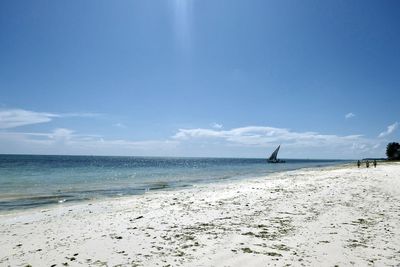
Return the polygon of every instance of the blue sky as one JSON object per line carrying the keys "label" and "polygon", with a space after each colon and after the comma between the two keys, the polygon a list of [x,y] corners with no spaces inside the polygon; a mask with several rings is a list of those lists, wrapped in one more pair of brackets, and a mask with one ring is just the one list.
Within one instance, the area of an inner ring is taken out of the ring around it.
{"label": "blue sky", "polygon": [[386,143],[399,140],[400,58],[400,4],[396,1],[310,1],[152,0],[137,1],[0,1],[0,153],[79,154],[164,156],[199,156],[266,157],[278,144],[282,144],[281,157],[294,158],[355,158],[384,155]]}

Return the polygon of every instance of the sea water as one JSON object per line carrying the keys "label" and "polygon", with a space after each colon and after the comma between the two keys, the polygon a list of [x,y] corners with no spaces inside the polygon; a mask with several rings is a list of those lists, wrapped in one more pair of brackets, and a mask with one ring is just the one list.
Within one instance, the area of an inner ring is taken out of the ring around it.
{"label": "sea water", "polygon": [[276,164],[267,164],[266,159],[234,158],[179,158],[157,157],[125,157],[103,156],[59,156],[37,155],[0,155],[0,211],[37,207],[45,205],[110,197],[115,197],[140,194],[155,190],[168,190],[192,186],[196,184],[221,182],[229,180],[259,177],[264,176],[270,173],[307,167],[325,166],[343,163],[345,161],[335,160],[286,160],[286,163]]}

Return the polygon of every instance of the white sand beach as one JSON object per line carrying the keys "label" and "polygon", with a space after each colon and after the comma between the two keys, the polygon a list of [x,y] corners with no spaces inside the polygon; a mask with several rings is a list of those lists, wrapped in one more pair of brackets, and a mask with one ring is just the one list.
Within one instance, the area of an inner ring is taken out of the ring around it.
{"label": "white sand beach", "polygon": [[89,202],[22,211],[0,215],[0,266],[220,266],[400,266],[400,163],[385,163],[369,169],[346,166],[299,170],[273,174],[267,177],[219,184],[214,184],[173,191],[160,191],[139,196]]}

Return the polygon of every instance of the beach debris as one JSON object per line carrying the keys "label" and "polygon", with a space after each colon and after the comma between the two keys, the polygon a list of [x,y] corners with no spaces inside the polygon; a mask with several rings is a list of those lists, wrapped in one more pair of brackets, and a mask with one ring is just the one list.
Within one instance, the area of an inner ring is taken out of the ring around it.
{"label": "beach debris", "polygon": [[346,241],[350,244],[348,244],[348,247],[352,248],[361,247],[366,248],[369,246],[365,245],[365,240],[358,240],[354,239],[350,239]]}
{"label": "beach debris", "polygon": [[94,265],[103,266],[108,266],[108,262],[97,260],[94,262],[93,263]]}
{"label": "beach debris", "polygon": [[75,261],[77,259],[74,257],[64,257],[67,259],[71,261]]}
{"label": "beach debris", "polygon": [[256,235],[252,232],[244,232],[246,233],[242,233],[242,235],[248,235],[252,236]]}
{"label": "beach debris", "polygon": [[281,257],[282,255],[282,254],[274,252],[266,252],[265,255],[276,257]]}
{"label": "beach debris", "polygon": [[276,244],[271,247],[274,249],[284,251],[290,251],[290,247],[286,246],[288,245],[282,244]]}
{"label": "beach debris", "polygon": [[123,237],[118,235],[114,233],[109,235],[111,236],[110,237],[113,239],[119,239],[117,240],[123,239]]}
{"label": "beach debris", "polygon": [[185,255],[186,254],[182,251],[177,251],[177,254],[175,256],[181,257]]}
{"label": "beach debris", "polygon": [[241,248],[244,253],[256,253],[256,252],[247,247],[243,248]]}
{"label": "beach debris", "polygon": [[136,261],[132,261],[131,263],[131,267],[136,267],[140,266],[140,264],[135,262]]}
{"label": "beach debris", "polygon": [[131,219],[128,221],[133,222],[135,220],[141,219],[145,217],[143,216],[139,216],[133,219]]}

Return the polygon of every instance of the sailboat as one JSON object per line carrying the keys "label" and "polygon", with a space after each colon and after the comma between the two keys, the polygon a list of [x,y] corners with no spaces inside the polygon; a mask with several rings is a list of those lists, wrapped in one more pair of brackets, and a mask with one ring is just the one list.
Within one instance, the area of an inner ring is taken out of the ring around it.
{"label": "sailboat", "polygon": [[268,159],[268,161],[267,159],[268,163],[285,163],[285,161],[283,160],[278,159],[277,156],[278,152],[280,148],[280,144],[271,155]]}

